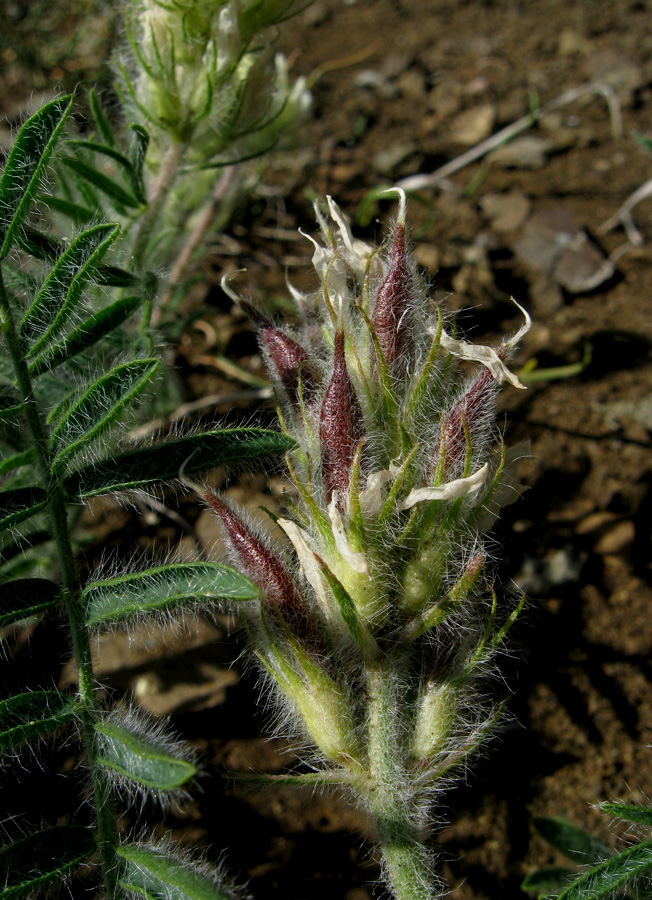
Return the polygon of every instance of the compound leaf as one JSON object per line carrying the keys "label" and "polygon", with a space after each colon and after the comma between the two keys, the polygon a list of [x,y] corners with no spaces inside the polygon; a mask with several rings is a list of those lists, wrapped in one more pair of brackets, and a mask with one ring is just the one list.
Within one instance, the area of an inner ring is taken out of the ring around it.
{"label": "compound leaf", "polygon": [[82,602],[86,610],[86,623],[91,626],[123,621],[142,614],[182,607],[198,597],[212,601],[250,601],[259,598],[259,590],[246,578],[234,569],[226,565],[200,562],[167,564],[140,572],[94,582],[87,586],[82,593]]}
{"label": "compound leaf", "polygon": [[66,250],[62,253],[24,317],[20,327],[21,337],[27,342],[33,341],[27,355],[32,358],[59,333],[69,318],[75,311],[84,286],[108,249],[121,231],[117,224],[101,224],[93,227],[79,234]]}
{"label": "compound leaf", "polygon": [[117,771],[128,779],[141,785],[163,791],[173,790],[180,787],[196,774],[196,767],[188,761],[161,749],[155,738],[147,739],[111,722],[99,722],[94,726],[98,737],[98,762],[105,767]]}
{"label": "compound leaf", "polygon": [[133,845],[123,845],[116,850],[123,862],[124,871],[121,880],[123,887],[151,900],[233,900],[232,892],[223,890],[211,879],[188,863],[174,858],[168,853],[145,847]]}
{"label": "compound leaf", "polygon": [[113,424],[116,419],[125,408],[146,386],[160,365],[160,360],[152,359],[142,359],[125,363],[115,367],[88,387],[65,412],[51,434],[51,446],[54,454],[53,469],[61,469],[68,461]]}
{"label": "compound leaf", "polygon": [[79,703],[73,697],[61,694],[56,691],[31,691],[0,701],[0,750],[4,751],[49,731],[72,719],[79,709]]}
{"label": "compound leaf", "polygon": [[10,581],[0,584],[0,627],[15,623],[52,608],[58,604],[61,595],[59,586],[48,579],[42,578],[25,578]]}
{"label": "compound leaf", "polygon": [[0,492],[0,531],[10,527],[32,516],[45,507],[48,501],[48,496],[45,490],[37,486],[20,487]]}
{"label": "compound leaf", "polygon": [[64,483],[69,495],[83,499],[112,491],[126,490],[178,477],[181,467],[189,474],[204,471],[214,467],[282,453],[295,447],[294,441],[275,431],[259,428],[233,428],[191,435],[152,446],[140,448],[87,467],[69,476]]}
{"label": "compound leaf", "polygon": [[72,95],[66,95],[52,101],[44,106],[21,127],[6,163],[0,183],[0,260],[7,256],[43,177],[50,157],[72,104]]}
{"label": "compound leaf", "polygon": [[4,885],[0,895],[3,900],[12,900],[31,893],[52,881],[59,879],[94,853],[96,849],[96,840],[92,830],[81,826],[62,825],[46,829],[0,849],[0,884]]}

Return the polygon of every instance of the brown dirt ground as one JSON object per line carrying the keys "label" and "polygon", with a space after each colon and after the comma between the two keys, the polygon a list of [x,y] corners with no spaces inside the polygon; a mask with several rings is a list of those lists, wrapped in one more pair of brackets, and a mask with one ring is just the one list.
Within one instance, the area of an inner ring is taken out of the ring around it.
{"label": "brown dirt ground", "polygon": [[[413,174],[430,172],[528,111],[528,90],[547,102],[594,77],[611,87],[612,119],[604,95],[584,95],[525,132],[539,143],[512,146],[512,158],[471,164],[410,202],[417,256],[441,295],[448,293],[469,335],[492,338],[517,326],[518,314],[508,301],[511,293],[531,311],[535,324],[519,351],[518,366],[534,360],[540,369],[578,363],[589,345],[592,361],[575,377],[533,383],[527,392],[505,391],[501,398],[510,443],[530,439],[533,451],[523,475],[531,490],[505,511],[496,533],[504,548],[503,585],[527,588],[530,601],[505,667],[512,717],[491,750],[449,796],[437,839],[443,854],[442,874],[463,900],[519,896],[523,874],[554,858],[528,824],[532,814],[560,814],[616,840],[591,804],[610,798],[640,800],[652,791],[652,614],[650,434],[652,430],[652,200],[633,210],[643,245],[629,244],[623,229],[599,230],[632,192],[652,176],[652,157],[634,137],[650,135],[652,22],[648,4],[631,0],[535,0],[528,2],[381,0],[319,0],[285,32],[281,44],[301,74],[325,67],[314,91],[314,121],[303,128],[294,155],[265,173],[274,190],[260,190],[225,239],[214,241],[208,282],[192,301],[204,304],[200,324],[183,336],[177,358],[185,400],[240,389],[206,360],[218,348],[257,375],[262,373],[253,335],[214,285],[224,267],[248,266],[246,284],[256,297],[283,295],[285,266],[299,283],[311,252],[295,228],[312,229],[311,197],[330,192],[353,215],[369,189]],[[247,878],[254,896],[293,900],[364,900],[373,896],[376,865],[361,839],[367,825],[339,797],[302,795],[287,787],[260,792],[231,787],[218,771],[278,770],[292,760],[291,746],[267,741],[252,676],[239,666],[239,637],[226,638],[227,622],[198,622],[164,644],[146,633],[129,643],[120,636],[101,642],[100,663],[105,680],[118,692],[131,688],[152,711],[171,714],[174,727],[197,744],[205,765],[201,794],[185,816],[168,816],[164,827],[186,843],[225,849],[230,870]],[[144,523],[106,503],[94,510],[94,525],[104,548],[142,547],[180,537],[179,525],[151,515]],[[612,276],[593,288],[587,279],[598,263],[573,256],[544,266],[533,263],[551,243],[544,223],[570,216],[616,264]],[[38,653],[52,658],[51,633],[34,633],[15,659],[17,679]],[[279,484],[254,474],[232,489],[251,501],[278,498]],[[204,543],[212,541],[210,524],[188,500],[181,507]],[[384,200],[360,235],[380,235],[393,206]],[[613,110],[622,117],[622,134],[613,134]],[[251,416],[251,402],[234,413]],[[541,251],[528,254],[526,238]]]}

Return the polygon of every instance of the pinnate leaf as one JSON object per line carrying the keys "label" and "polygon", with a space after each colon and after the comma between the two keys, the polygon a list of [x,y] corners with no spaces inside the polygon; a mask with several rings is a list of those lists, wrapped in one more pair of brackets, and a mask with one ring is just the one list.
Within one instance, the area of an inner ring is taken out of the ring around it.
{"label": "pinnate leaf", "polygon": [[10,581],[0,584],[0,627],[9,625],[45,611],[57,605],[60,599],[60,587],[48,579],[42,578],[24,578]]}
{"label": "pinnate leaf", "polygon": [[107,307],[92,315],[79,325],[66,334],[62,340],[44,352],[29,364],[30,375],[36,377],[53,369],[94,345],[102,338],[119,327],[142,303],[143,297],[131,296],[116,301]]}
{"label": "pinnate leaf", "polygon": [[86,623],[91,626],[123,621],[139,615],[181,607],[198,598],[214,601],[244,601],[257,600],[260,591],[246,578],[234,569],[226,565],[200,562],[167,564],[136,573],[93,582],[82,591],[82,602],[86,611]]}
{"label": "pinnate leaf", "polygon": [[117,771],[128,779],[143,786],[163,791],[173,790],[180,787],[196,774],[196,767],[185,759],[173,755],[160,748],[156,738],[146,739],[112,722],[98,722],[95,727],[98,738],[98,762],[105,767]]}
{"label": "pinnate leaf", "polygon": [[10,527],[32,516],[45,507],[48,501],[48,496],[45,490],[37,486],[29,486],[20,488],[11,489],[0,492],[0,531]]}
{"label": "pinnate leaf", "polygon": [[34,356],[56,337],[76,309],[84,286],[108,249],[119,234],[120,228],[114,224],[103,224],[92,227],[78,235],[65,252],[60,256],[21,323],[20,334],[24,341],[31,344],[28,351],[28,357]]}
{"label": "pinnate leaf", "polygon": [[569,822],[559,817],[533,817],[532,822],[533,826],[540,836],[569,859],[578,864],[593,864],[613,855],[613,851],[597,838]]}
{"label": "pinnate leaf", "polygon": [[133,845],[122,845],[117,851],[122,860],[124,868],[121,883],[125,888],[151,900],[233,900],[234,896],[231,891],[222,889],[211,879],[187,862],[176,859],[167,853],[151,848]]}
{"label": "pinnate leaf", "polygon": [[613,892],[632,882],[652,868],[652,841],[647,841],[635,845],[589,870],[575,879],[559,896],[559,900],[594,900],[607,896],[613,896]]}
{"label": "pinnate leaf", "polygon": [[62,825],[46,829],[0,849],[0,884],[4,886],[0,894],[1,900],[12,900],[34,892],[43,886],[62,877],[94,853],[96,849],[96,840],[92,830],[81,826]]}
{"label": "pinnate leaf", "polygon": [[295,446],[294,441],[277,432],[260,428],[233,428],[197,434],[130,451],[94,465],[90,465],[68,477],[64,484],[69,495],[83,499],[109,492],[131,489],[177,477],[182,466],[187,474],[204,471],[217,466],[245,461],[286,452]]}
{"label": "pinnate leaf", "polygon": [[22,126],[17,136],[0,179],[0,260],[7,256],[15,239],[16,234],[25,218],[42,179],[56,142],[72,104],[72,97],[68,95],[54,100],[44,106]]}
{"label": "pinnate leaf", "polygon": [[124,408],[142,392],[160,365],[160,361],[155,359],[143,359],[122,364],[111,370],[87,388],[63,414],[51,435],[51,446],[54,453],[53,469],[61,469],[71,458],[82,450],[113,424]]}
{"label": "pinnate leaf", "polygon": [[31,691],[0,701],[0,750],[6,750],[47,732],[72,719],[79,709],[79,703],[72,697],[53,691]]}

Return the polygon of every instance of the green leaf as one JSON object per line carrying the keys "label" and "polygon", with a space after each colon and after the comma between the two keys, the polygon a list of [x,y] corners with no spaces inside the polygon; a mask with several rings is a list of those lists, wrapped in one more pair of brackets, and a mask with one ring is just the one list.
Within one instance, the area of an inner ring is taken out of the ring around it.
{"label": "green leaf", "polygon": [[117,771],[130,780],[146,787],[168,792],[180,787],[196,774],[196,767],[186,760],[162,750],[156,738],[147,739],[111,722],[99,722],[94,726],[98,736],[98,762],[107,768]]}
{"label": "green leaf", "polygon": [[341,583],[331,571],[324,561],[316,554],[314,555],[320,570],[325,578],[335,599],[337,602],[343,619],[351,635],[360,648],[364,650],[364,639],[360,622],[357,615],[354,602],[349,594]]}
{"label": "green leaf", "polygon": [[48,495],[45,490],[37,486],[29,486],[0,492],[0,531],[8,528],[32,516],[45,507],[48,501]]}
{"label": "green leaf", "polygon": [[635,880],[647,870],[652,868],[652,840],[638,844],[611,858],[576,878],[570,886],[559,895],[559,900],[596,900],[607,895],[611,896],[615,890]]}
{"label": "green leaf", "polygon": [[122,886],[151,900],[233,900],[234,894],[230,891],[224,891],[211,879],[200,872],[188,862],[175,859],[168,853],[141,846],[131,845],[121,845],[117,851],[123,862],[124,870],[121,880]]}
{"label": "green leaf", "polygon": [[31,465],[36,459],[35,449],[33,447],[15,454],[7,458],[3,459],[0,463],[0,476],[5,475],[9,472],[27,465]]}
{"label": "green leaf", "polygon": [[28,357],[34,356],[60,332],[69,318],[76,310],[84,286],[108,249],[121,231],[117,224],[101,224],[93,227],[79,234],[57,261],[34,301],[23,318],[20,328],[21,338],[27,342],[33,342],[28,351]]}
{"label": "green leaf", "polygon": [[48,579],[42,578],[24,578],[11,581],[0,584],[0,627],[20,621],[54,607],[58,604],[61,594],[60,587]]}
{"label": "green leaf", "polygon": [[46,829],[0,849],[0,882],[4,887],[0,892],[1,900],[11,900],[30,894],[52,881],[59,879],[94,853],[96,849],[96,842],[93,830],[79,826],[62,825]]}
{"label": "green leaf", "polygon": [[43,204],[53,211],[61,214],[70,219],[76,224],[80,226],[86,225],[96,217],[96,212],[89,208],[78,203],[54,196],[41,194],[38,201]]}
{"label": "green leaf", "polygon": [[0,702],[0,750],[7,750],[57,727],[73,718],[79,709],[79,703],[73,697],[61,694],[56,691],[33,691],[11,697]]}
{"label": "green leaf", "polygon": [[214,467],[282,453],[295,447],[295,442],[278,432],[259,428],[234,428],[192,435],[152,446],[134,450],[85,468],[69,476],[65,481],[65,487],[70,496],[83,499],[112,491],[125,490],[176,478],[183,465],[187,474],[205,471]]}
{"label": "green leaf", "polygon": [[574,871],[563,867],[552,866],[550,867],[542,867],[527,875],[521,884],[521,890],[528,892],[536,892],[540,894],[546,894],[550,893],[555,894],[567,887],[569,882],[576,874]]}
{"label": "green leaf", "polygon": [[65,413],[51,434],[51,448],[55,456],[51,467],[60,471],[65,464],[112,425],[126,406],[142,392],[160,365],[160,359],[141,359],[119,365],[96,381],[82,393]]}
{"label": "green leaf", "polygon": [[600,804],[601,810],[605,812],[616,816],[624,820],[647,826],[652,827],[652,807],[648,806],[634,805],[625,804],[620,802],[611,802],[607,801]]}
{"label": "green leaf", "polygon": [[4,381],[0,383],[0,420],[15,418],[20,412],[22,408],[21,395],[13,384]]}
{"label": "green leaf", "polygon": [[613,855],[613,851],[597,838],[562,818],[533,817],[532,824],[537,833],[551,845],[569,859],[578,864],[593,864]]}
{"label": "green leaf", "polygon": [[29,365],[29,372],[32,377],[36,377],[47,371],[51,371],[58,366],[97,343],[100,339],[116,329],[143,303],[143,297],[131,296],[116,301],[106,308],[91,316],[67,334],[62,341],[51,347],[35,359]]}
{"label": "green leaf", "polygon": [[100,101],[95,89],[91,89],[89,95],[89,105],[98,130],[107,145],[113,146],[117,143],[109,122],[104,112]]}
{"label": "green leaf", "polygon": [[134,191],[139,200],[144,204],[146,201],[146,193],[143,175],[143,170],[150,139],[149,133],[143,126],[136,124],[131,124],[132,134],[132,142],[130,150],[130,155],[135,176]]}
{"label": "green leaf", "polygon": [[116,182],[92,166],[75,157],[62,156],[61,161],[74,173],[85,180],[111,200],[119,212],[121,207],[136,208],[140,205],[139,201]]}
{"label": "green leaf", "polygon": [[120,151],[113,146],[97,143],[91,140],[75,140],[67,142],[69,145],[90,151],[97,154],[105,156],[111,159],[119,165],[130,184],[136,199],[143,206],[146,202],[146,198],[143,183],[131,160]]}
{"label": "green leaf", "polygon": [[8,255],[16,234],[25,218],[41,181],[58,137],[72,105],[72,97],[68,95],[54,100],[44,106],[21,127],[6,163],[0,184],[0,260]]}
{"label": "green leaf", "polygon": [[203,598],[212,601],[249,601],[259,599],[259,590],[249,580],[229,566],[213,563],[193,562],[165,565],[140,572],[94,582],[87,586],[82,593],[82,602],[86,611],[86,623],[91,626],[122,621],[139,615],[181,607],[198,598]]}

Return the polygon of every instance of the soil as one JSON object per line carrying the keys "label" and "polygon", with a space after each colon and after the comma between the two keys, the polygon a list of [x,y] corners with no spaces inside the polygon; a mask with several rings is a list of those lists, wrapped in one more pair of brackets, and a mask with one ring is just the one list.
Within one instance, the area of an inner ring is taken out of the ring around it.
{"label": "soil", "polygon": [[[293,154],[268,167],[260,187],[226,234],[213,242],[205,280],[190,300],[202,314],[177,345],[177,362],[184,403],[242,390],[210,361],[220,351],[254,375],[263,376],[254,335],[217,287],[222,270],[247,266],[246,287],[256,297],[282,297],[286,267],[298,285],[307,273],[311,247],[295,231],[313,229],[312,197],[329,193],[357,222],[359,236],[379,238],[395,207],[389,200],[365,205],[369,190],[420,173],[430,173],[542,104],[590,81],[595,89],[552,111],[490,158],[481,158],[412,197],[409,209],[417,258],[433,282],[433,292],[459,311],[459,324],[471,338],[494,339],[521,324],[510,294],[528,308],[535,322],[514,363],[530,376],[528,391],[504,390],[500,398],[509,444],[528,439],[533,447],[521,473],[530,490],[504,512],[496,531],[504,550],[502,592],[527,591],[528,601],[504,667],[511,717],[488,753],[470,768],[466,781],[448,794],[436,840],[442,851],[442,875],[461,900],[522,896],[519,882],[535,866],[560,861],[531,829],[533,815],[562,815],[614,842],[618,838],[592,804],[617,797],[639,803],[652,791],[652,641],[651,490],[652,376],[652,200],[643,201],[631,214],[640,235],[604,227],[632,192],[652,177],[652,154],[637,138],[652,137],[652,21],[647,3],[630,0],[548,0],[496,2],[441,0],[320,0],[290,24],[279,42],[298,75],[322,71],[314,89],[313,119],[301,128]],[[98,642],[100,676],[118,695],[131,689],[150,711],[170,716],[175,729],[195,744],[203,764],[202,791],[183,815],[167,815],[163,828],[190,846],[208,847],[212,858],[224,848],[228,868],[248,880],[253,896],[292,900],[362,900],[376,896],[377,862],[363,840],[369,825],[337,795],[309,796],[284,787],[256,791],[229,783],[228,772],[280,771],[294,759],[291,744],[267,740],[253,676],[240,662],[241,640],[226,620],[189,622],[183,636],[111,635]],[[98,546],[86,554],[89,567],[107,549],[119,555],[181,538],[183,526],[150,509],[145,520],[106,501],[92,510]],[[12,674],[18,681],[36,659],[61,663],[51,623],[18,643]],[[278,502],[281,480],[256,474],[229,488],[252,504]],[[213,540],[209,519],[186,498],[179,509],[205,547]],[[41,63],[42,82],[88,74],[63,60]],[[259,410],[260,401],[227,401],[211,410],[236,420]],[[3,53],[13,78],[24,63]],[[10,117],[18,100],[3,92]]]}

